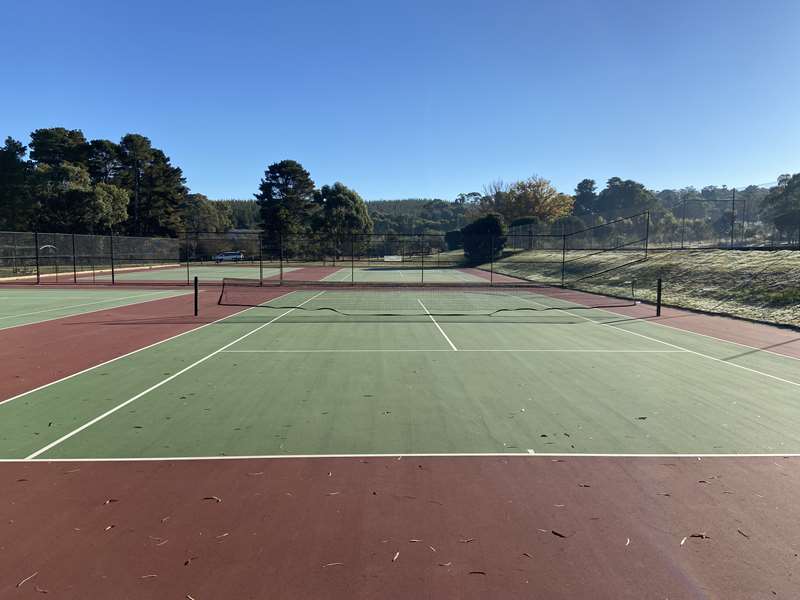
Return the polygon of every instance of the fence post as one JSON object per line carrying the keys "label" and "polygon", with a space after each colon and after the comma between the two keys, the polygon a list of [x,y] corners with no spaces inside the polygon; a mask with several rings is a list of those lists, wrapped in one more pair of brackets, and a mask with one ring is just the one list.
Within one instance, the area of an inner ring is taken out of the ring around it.
{"label": "fence post", "polygon": [[649,239],[650,221],[650,211],[647,211],[646,221],[645,244],[645,258],[649,257],[648,256]]}
{"label": "fence post", "polygon": [[113,230],[110,236],[110,251],[111,273],[111,279],[112,285],[115,285],[115,270],[114,247],[114,241]]}
{"label": "fence post", "polygon": [[566,254],[566,239],[565,226],[562,222],[562,257],[561,280],[561,287],[563,288],[565,285],[565,276]]}
{"label": "fence post", "polygon": [[732,193],[731,216],[730,242],[730,248],[733,249],[735,242],[735,202],[736,190],[737,189],[733,188]]}
{"label": "fence post", "polygon": [[657,281],[657,285],[656,308],[656,316],[661,316],[662,294],[662,279],[658,277]]}
{"label": "fence post", "polygon": [[74,284],[77,284],[77,275],[76,252],[76,237],[73,232],[72,236],[72,252],[73,274],[73,278]]}
{"label": "fence post", "polygon": [[424,284],[424,267],[425,245],[425,239],[424,234],[420,234],[420,243],[421,265],[421,283]]}
{"label": "fence post", "polygon": [[194,316],[198,316],[199,310],[199,283],[198,278],[196,275],[194,278]]}
{"label": "fence post", "polygon": [[38,285],[40,282],[40,264],[39,245],[39,241],[38,232],[34,232],[35,253],[36,273],[36,281]]}
{"label": "fence post", "polygon": [[278,235],[279,241],[279,280],[282,285],[284,278],[284,270],[283,268],[284,254],[283,235],[281,231]]}
{"label": "fence post", "polygon": [[354,266],[355,248],[355,234],[351,234],[351,285],[355,284]]}
{"label": "fence post", "polygon": [[490,234],[490,285],[493,285],[494,259],[494,236]]}
{"label": "fence post", "polygon": [[681,239],[681,249],[684,249],[685,236],[686,222],[686,205],[687,199],[684,195],[682,215]]}
{"label": "fence post", "polygon": [[185,245],[186,267],[187,285],[189,285],[191,276],[190,272],[189,257],[189,232],[187,227],[185,234]]}
{"label": "fence post", "polygon": [[258,236],[259,242],[259,285],[263,287],[263,234],[259,232]]}

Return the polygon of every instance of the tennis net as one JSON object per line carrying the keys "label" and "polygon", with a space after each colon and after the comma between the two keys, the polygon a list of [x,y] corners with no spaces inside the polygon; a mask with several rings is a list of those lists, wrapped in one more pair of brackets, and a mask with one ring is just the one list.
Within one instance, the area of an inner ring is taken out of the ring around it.
{"label": "tennis net", "polygon": [[282,281],[234,278],[224,278],[219,298],[219,305],[336,313],[349,316],[510,316],[519,313],[589,309],[631,306],[635,304],[635,290],[631,289],[628,297],[612,297],[584,294],[569,290],[524,283],[442,283],[427,285],[413,285],[393,283],[359,283],[323,281]]}

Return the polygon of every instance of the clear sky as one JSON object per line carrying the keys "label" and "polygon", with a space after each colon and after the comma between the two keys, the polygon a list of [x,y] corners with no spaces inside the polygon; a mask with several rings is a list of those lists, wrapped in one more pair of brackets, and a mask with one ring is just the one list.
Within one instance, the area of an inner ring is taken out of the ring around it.
{"label": "clear sky", "polygon": [[635,179],[654,189],[711,184],[737,186],[774,181],[779,173],[800,171],[800,0],[581,1],[563,0],[341,0],[111,1],[6,1],[0,13],[0,34],[5,50],[0,66],[0,133],[26,141],[34,128],[53,126],[82,129],[88,138],[118,139],[128,131],[145,134],[183,169],[190,189],[213,198],[251,197],[267,164],[286,158],[301,161],[318,185],[342,181],[369,199],[409,197],[453,197],[460,192],[477,191],[494,179],[513,180],[539,173],[567,193],[585,176],[602,182],[613,176]]}

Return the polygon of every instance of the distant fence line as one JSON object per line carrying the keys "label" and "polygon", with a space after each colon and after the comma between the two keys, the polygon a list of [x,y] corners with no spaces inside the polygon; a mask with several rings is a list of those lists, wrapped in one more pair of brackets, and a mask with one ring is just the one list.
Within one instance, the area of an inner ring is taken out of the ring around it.
{"label": "distant fence line", "polygon": [[[762,211],[756,212],[741,201],[741,205],[727,201],[713,202],[697,200],[682,203],[668,210],[650,211],[649,243],[652,249],[784,249],[800,249],[800,231],[792,229],[781,232]],[[509,227],[510,234],[516,236],[542,237],[542,245],[549,236],[558,236],[594,226],[618,221],[618,234],[624,235],[631,224],[614,213],[593,213],[582,215],[574,215],[552,222],[537,221]],[[615,235],[614,228],[609,228],[604,235]],[[705,210],[703,217],[697,214]]]}
{"label": "distant fence line", "polygon": [[[618,263],[607,266],[616,269],[647,257],[650,216],[647,212],[560,234],[536,235],[511,233],[502,235],[392,234],[357,233],[267,236],[261,232],[235,231],[224,233],[187,232],[176,238],[155,238],[31,232],[0,232],[0,281],[7,283],[119,283],[117,275],[124,271],[159,271],[139,280],[178,284],[193,282],[193,267],[218,263],[234,264],[256,270],[256,276],[264,278],[265,269],[273,269],[268,276],[283,277],[284,267],[315,266],[402,269],[408,271],[469,266],[480,266],[492,274],[496,260],[503,260],[508,267],[519,268],[544,262],[554,281],[564,283],[565,278],[580,271],[582,259],[602,252]],[[204,271],[212,281],[211,271]]]}

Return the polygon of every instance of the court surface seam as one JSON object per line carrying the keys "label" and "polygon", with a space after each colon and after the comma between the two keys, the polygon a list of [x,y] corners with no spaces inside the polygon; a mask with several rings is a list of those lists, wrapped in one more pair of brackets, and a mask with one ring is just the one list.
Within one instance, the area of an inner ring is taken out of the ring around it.
{"label": "court surface seam", "polygon": [[295,308],[290,309],[267,322],[262,324],[236,339],[228,343],[170,376],[162,380],[114,407],[92,419],[83,425],[53,441],[35,452],[27,456],[26,459],[32,459],[53,448],[96,423],[154,390],[159,388],[230,347],[256,333],[286,315],[321,295],[325,292],[322,291],[301,303]]}

